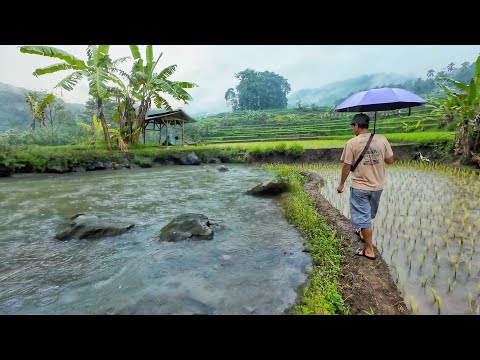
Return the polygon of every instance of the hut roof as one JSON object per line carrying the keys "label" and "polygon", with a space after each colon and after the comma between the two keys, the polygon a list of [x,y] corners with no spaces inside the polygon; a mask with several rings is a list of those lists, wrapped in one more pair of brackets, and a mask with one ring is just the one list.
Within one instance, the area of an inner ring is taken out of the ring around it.
{"label": "hut roof", "polygon": [[187,115],[184,111],[180,109],[176,110],[168,111],[160,109],[150,109],[145,118],[146,122],[154,122],[162,120],[182,120],[186,123],[196,122],[194,121],[196,120]]}

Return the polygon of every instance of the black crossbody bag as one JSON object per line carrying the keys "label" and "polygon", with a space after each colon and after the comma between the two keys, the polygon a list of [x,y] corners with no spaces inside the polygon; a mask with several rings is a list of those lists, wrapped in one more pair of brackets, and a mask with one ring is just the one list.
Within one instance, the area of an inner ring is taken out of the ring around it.
{"label": "black crossbody bag", "polygon": [[365,147],[360,156],[357,160],[353,166],[352,166],[350,171],[353,172],[359,164],[360,163],[369,147],[374,135],[375,134],[371,134],[369,139]]}

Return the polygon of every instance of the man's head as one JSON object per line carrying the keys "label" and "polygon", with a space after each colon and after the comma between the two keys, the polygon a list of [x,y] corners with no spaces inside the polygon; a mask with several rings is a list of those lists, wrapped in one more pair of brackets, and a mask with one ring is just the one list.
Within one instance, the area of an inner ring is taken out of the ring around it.
{"label": "man's head", "polygon": [[350,123],[355,134],[357,136],[359,133],[366,132],[362,129],[368,129],[368,127],[370,119],[368,115],[361,113],[354,115]]}

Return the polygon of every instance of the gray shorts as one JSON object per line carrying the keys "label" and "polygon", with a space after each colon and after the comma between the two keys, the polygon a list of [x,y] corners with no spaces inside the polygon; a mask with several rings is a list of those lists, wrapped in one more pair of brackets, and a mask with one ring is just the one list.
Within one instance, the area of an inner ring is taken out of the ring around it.
{"label": "gray shorts", "polygon": [[381,196],[383,190],[371,191],[367,190],[363,190],[351,188],[350,195],[350,210],[351,220],[354,228],[371,228],[371,219],[375,218],[378,208]]}

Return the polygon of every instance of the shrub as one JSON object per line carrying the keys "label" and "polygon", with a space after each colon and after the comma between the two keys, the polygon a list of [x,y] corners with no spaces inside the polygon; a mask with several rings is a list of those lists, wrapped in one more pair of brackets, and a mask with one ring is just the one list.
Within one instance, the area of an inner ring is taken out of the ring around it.
{"label": "shrub", "polygon": [[293,143],[288,147],[287,152],[287,153],[292,155],[295,156],[300,156],[304,153],[304,149],[302,145],[298,143]]}

